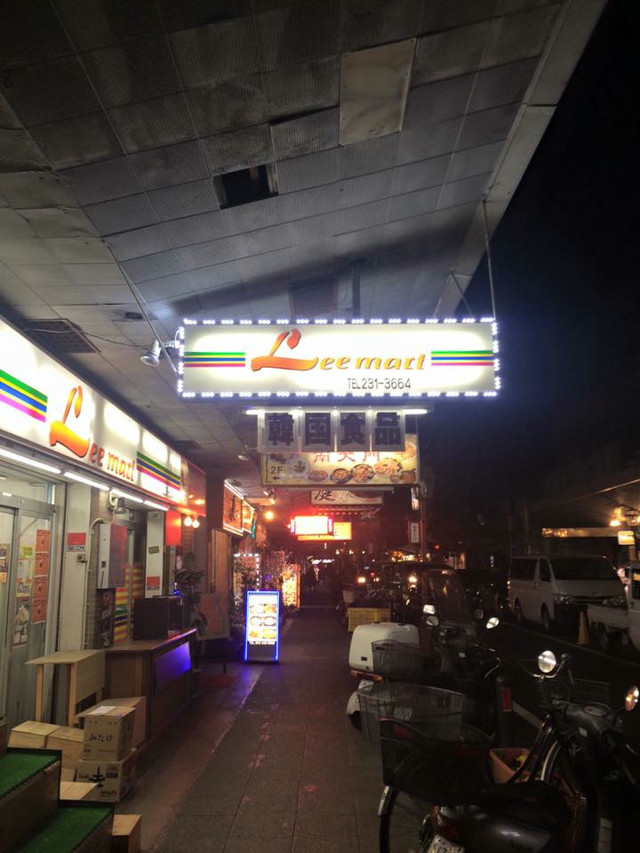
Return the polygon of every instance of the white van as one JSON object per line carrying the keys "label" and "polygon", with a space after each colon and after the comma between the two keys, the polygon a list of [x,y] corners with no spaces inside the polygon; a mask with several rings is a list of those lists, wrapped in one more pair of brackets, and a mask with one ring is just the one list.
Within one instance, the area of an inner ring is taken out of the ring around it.
{"label": "white van", "polygon": [[508,590],[509,607],[518,622],[529,621],[538,623],[548,632],[554,622],[574,622],[577,612],[591,603],[598,603],[624,594],[624,587],[610,561],[605,557],[594,555],[527,555],[512,558],[509,571]]}

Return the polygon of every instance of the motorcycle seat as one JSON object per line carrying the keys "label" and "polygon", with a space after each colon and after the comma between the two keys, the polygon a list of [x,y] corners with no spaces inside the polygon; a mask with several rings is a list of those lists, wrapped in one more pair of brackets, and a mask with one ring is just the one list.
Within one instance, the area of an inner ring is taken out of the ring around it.
{"label": "motorcycle seat", "polygon": [[503,815],[528,823],[532,823],[542,829],[552,831],[569,822],[571,815],[566,802],[557,789],[546,783],[537,781],[519,783],[492,785],[483,789],[478,806],[489,811],[497,811]]}

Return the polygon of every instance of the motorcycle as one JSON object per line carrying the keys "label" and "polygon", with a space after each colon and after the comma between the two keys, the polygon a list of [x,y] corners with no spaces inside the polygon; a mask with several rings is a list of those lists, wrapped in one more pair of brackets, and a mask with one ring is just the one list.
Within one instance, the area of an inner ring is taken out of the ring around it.
{"label": "motorcycle", "polygon": [[[379,808],[381,853],[461,853],[523,851],[534,853],[616,853],[628,850],[640,804],[640,755],[621,733],[621,711],[614,712],[603,700],[602,684],[573,678],[568,655],[558,663],[552,652],[543,652],[538,659],[539,674],[534,675],[539,685],[545,717],[530,753],[506,784],[487,784],[486,770],[490,738],[457,719],[433,720],[414,725],[394,719],[381,722],[384,789]],[[628,690],[623,710],[631,711],[638,705],[640,691],[635,685]]]}

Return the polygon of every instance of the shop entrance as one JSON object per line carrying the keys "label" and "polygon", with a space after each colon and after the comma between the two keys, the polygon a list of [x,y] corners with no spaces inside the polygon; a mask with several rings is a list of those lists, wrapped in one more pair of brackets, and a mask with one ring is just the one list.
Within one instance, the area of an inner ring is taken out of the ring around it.
{"label": "shop entrance", "polygon": [[0,634],[0,718],[6,717],[10,725],[34,717],[35,673],[32,667],[25,666],[26,662],[45,653],[54,513],[51,507],[21,497],[16,507],[0,506],[0,625],[4,626]]}

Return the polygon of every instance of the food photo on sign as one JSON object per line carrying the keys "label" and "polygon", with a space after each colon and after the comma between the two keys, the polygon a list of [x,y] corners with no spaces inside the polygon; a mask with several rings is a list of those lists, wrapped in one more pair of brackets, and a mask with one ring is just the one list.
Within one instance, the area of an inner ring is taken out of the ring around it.
{"label": "food photo on sign", "polygon": [[324,484],[328,486],[343,486],[374,487],[410,484],[417,482],[419,466],[416,435],[408,435],[405,439],[405,449],[401,452],[387,452],[293,453],[279,452],[264,454],[262,458],[263,472],[263,484],[268,485],[295,485]]}

